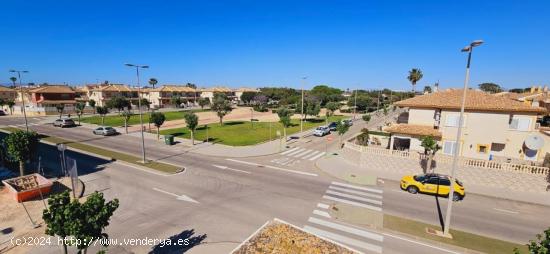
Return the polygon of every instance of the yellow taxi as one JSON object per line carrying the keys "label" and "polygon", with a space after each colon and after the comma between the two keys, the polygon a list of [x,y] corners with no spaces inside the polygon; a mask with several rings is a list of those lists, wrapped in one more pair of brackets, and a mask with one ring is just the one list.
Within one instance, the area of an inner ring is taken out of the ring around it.
{"label": "yellow taxi", "polygon": [[[434,173],[429,173],[427,174],[411,175],[405,176],[401,179],[400,184],[401,189],[413,194],[419,193],[423,193],[430,194],[447,197],[449,196],[450,188],[450,181],[448,176],[446,175]],[[462,182],[457,179],[455,179],[453,198],[452,197],[453,201],[458,201],[463,199],[465,195],[465,189]]]}

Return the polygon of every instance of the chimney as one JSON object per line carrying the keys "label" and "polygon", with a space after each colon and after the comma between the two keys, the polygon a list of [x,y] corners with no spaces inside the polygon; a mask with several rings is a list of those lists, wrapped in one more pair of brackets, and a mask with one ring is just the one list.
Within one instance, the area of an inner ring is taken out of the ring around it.
{"label": "chimney", "polygon": [[538,91],[536,92],[542,92],[542,86],[539,85],[538,87]]}
{"label": "chimney", "polygon": [[433,92],[435,93],[439,91],[439,81],[435,83],[433,88]]}
{"label": "chimney", "polygon": [[530,93],[534,93],[536,88],[534,87],[536,86],[531,86],[530,91]]}

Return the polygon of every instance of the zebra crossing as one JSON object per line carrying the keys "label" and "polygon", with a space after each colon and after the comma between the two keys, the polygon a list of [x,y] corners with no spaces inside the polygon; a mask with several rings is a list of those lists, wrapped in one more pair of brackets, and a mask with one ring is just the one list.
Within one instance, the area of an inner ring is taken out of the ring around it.
{"label": "zebra crossing", "polygon": [[272,160],[271,162],[282,165],[291,166],[302,161],[314,161],[320,158],[327,153],[323,151],[318,151],[313,149],[309,149],[300,147],[295,147],[280,153],[281,157]]}
{"label": "zebra crossing", "polygon": [[319,202],[306,223],[303,228],[306,231],[338,242],[357,250],[367,253],[382,253],[383,235],[366,229],[347,224],[343,222],[337,221],[330,215],[330,210],[333,204],[341,203],[371,210],[382,212],[382,197],[383,191],[377,188],[361,186],[338,182],[332,182],[322,197],[323,200]]}

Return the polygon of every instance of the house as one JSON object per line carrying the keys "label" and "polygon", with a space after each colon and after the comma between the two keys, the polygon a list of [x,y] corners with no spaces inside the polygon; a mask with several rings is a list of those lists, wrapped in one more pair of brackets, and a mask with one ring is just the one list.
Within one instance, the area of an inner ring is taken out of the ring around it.
{"label": "house", "polygon": [[[3,104],[7,104],[8,101],[15,101],[17,97],[17,91],[8,87],[0,86],[0,100],[1,100],[5,103]],[[1,105],[0,108],[0,110],[4,110],[7,109],[7,105]]]}
{"label": "house", "polygon": [[548,86],[532,86],[529,91],[522,93],[502,92],[494,95],[504,97],[518,101],[522,102],[528,105],[543,107],[550,111],[550,95],[548,90]]}
{"label": "house", "polygon": [[76,102],[76,93],[71,87],[63,85],[45,85],[40,87],[29,90],[28,93],[30,93],[30,102],[25,102],[32,106],[37,108],[46,107],[54,107],[61,104],[67,106],[73,106]]}
{"label": "house", "polygon": [[214,97],[214,94],[219,93],[223,93],[232,101],[236,103],[238,101],[238,97],[236,96],[234,91],[232,89],[225,87],[214,87],[212,88],[204,88],[199,90],[201,99],[202,98],[208,98],[211,103]]}
{"label": "house", "polygon": [[[459,121],[459,116],[463,90],[449,89],[398,101],[395,105],[408,108],[408,117],[400,120],[397,124],[386,127],[384,131],[391,132],[390,149],[423,151],[420,139],[425,136],[433,136],[440,143],[442,154],[453,155],[455,149],[459,149],[459,155],[467,158],[499,160],[504,161],[518,160],[541,161],[550,149],[550,136],[540,133],[537,117],[540,114],[546,114],[547,109],[507,98],[502,96],[497,96],[475,90],[467,90],[462,137],[457,142],[456,137]],[[535,149],[526,145],[526,139],[544,139],[544,147]]]}
{"label": "house", "polygon": [[259,93],[259,90],[257,89],[250,88],[244,87],[243,87],[233,90],[234,94],[236,98],[237,103],[241,102],[241,97],[243,93],[248,92]]}
{"label": "house", "polygon": [[100,85],[90,89],[88,93],[88,98],[92,99],[96,102],[96,106],[106,106],[107,102],[112,98],[118,96],[124,97],[130,100],[132,104],[136,105],[138,101],[138,89],[131,88],[125,85],[119,84],[107,84],[105,85]]}
{"label": "house", "polygon": [[197,90],[193,88],[185,86],[171,85],[164,85],[163,87],[148,90],[148,94],[144,96],[150,101],[152,106],[158,108],[167,107],[165,106],[171,105],[171,101],[172,97],[179,97],[184,100],[187,100],[187,104],[194,104],[199,96]]}

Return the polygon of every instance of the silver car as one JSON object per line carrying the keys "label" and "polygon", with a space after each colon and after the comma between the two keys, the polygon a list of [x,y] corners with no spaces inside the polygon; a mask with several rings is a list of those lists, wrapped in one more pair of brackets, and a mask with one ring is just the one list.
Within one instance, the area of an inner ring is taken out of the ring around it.
{"label": "silver car", "polygon": [[93,130],[93,133],[96,135],[101,135],[106,136],[118,134],[117,133],[116,129],[113,128],[108,126],[102,126]]}
{"label": "silver car", "polygon": [[65,127],[69,127],[76,126],[75,122],[72,119],[68,118],[60,118],[62,119],[58,119],[53,122],[53,126],[56,127],[61,127],[61,128]]}
{"label": "silver car", "polygon": [[322,136],[330,134],[330,130],[329,127],[323,126],[319,126],[321,127],[318,127],[314,130],[313,135],[316,136],[322,137]]}

